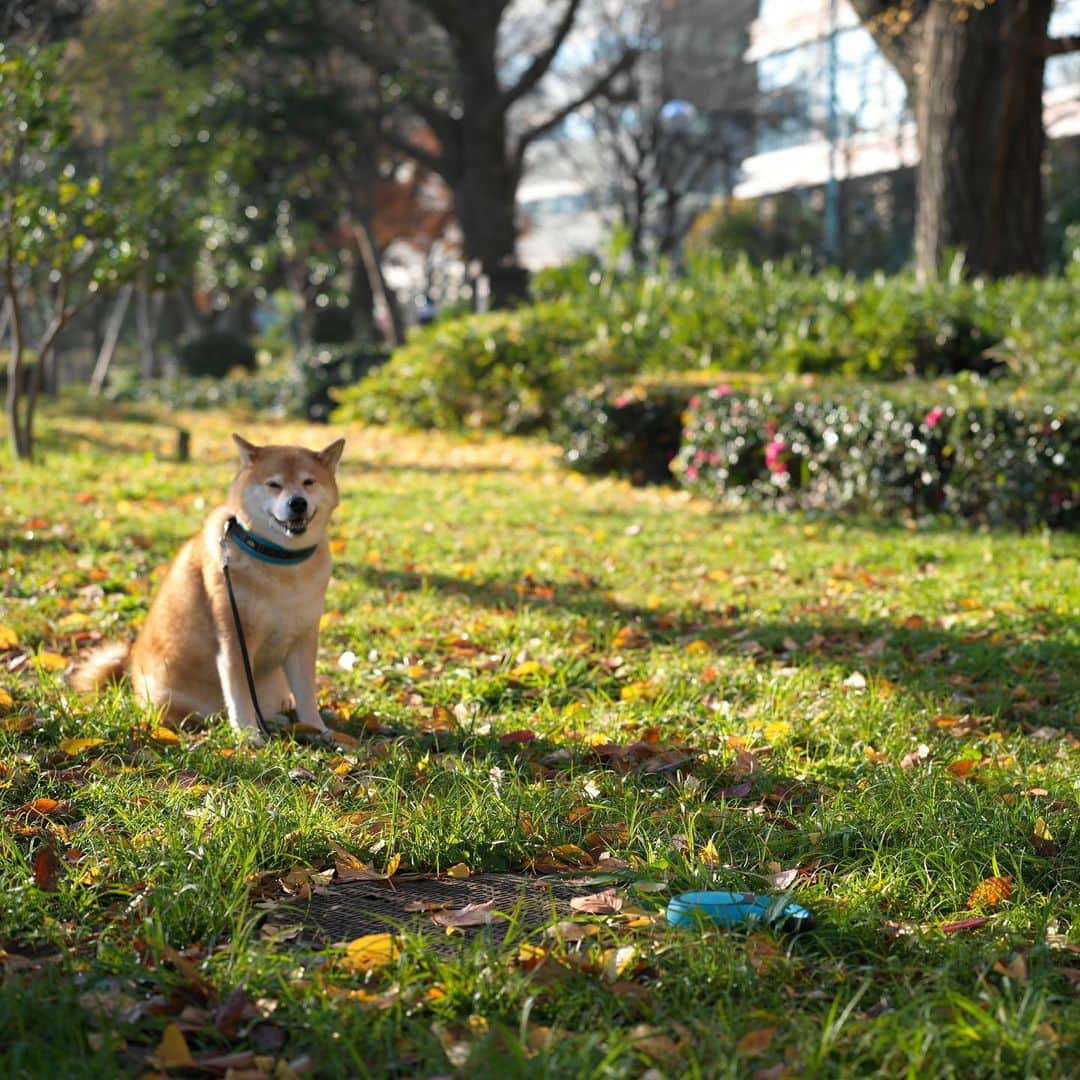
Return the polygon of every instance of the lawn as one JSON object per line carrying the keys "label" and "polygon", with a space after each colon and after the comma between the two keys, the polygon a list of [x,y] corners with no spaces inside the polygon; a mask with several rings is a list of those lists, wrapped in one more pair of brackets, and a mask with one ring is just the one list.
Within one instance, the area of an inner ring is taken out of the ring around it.
{"label": "lawn", "polygon": [[[548,447],[527,442],[348,430],[334,570],[320,653],[323,702],[341,736],[336,747],[310,746],[286,733],[261,750],[235,746],[225,722],[172,732],[118,691],[83,701],[64,687],[64,667],[82,649],[132,630],[164,565],[228,485],[233,427],[255,441],[330,442],[337,430],[236,421],[225,415],[79,417],[46,415],[42,464],[8,470],[0,507],[4,570],[0,619],[0,1073],[6,1077],[156,1075],[201,1060],[201,1075],[667,1077],[839,1075],[1067,1076],[1080,1056],[1080,539],[1062,534],[975,533],[945,526],[723,512],[674,492],[585,479],[562,471]],[[448,952],[418,934],[356,946],[309,944],[287,908],[344,874],[429,874],[454,871],[565,872],[617,890],[623,908],[557,928],[514,927],[498,946],[479,938]],[[791,894],[817,917],[808,933],[667,927],[661,916],[668,897],[704,887]],[[193,429],[193,462],[169,462],[176,421]]]}

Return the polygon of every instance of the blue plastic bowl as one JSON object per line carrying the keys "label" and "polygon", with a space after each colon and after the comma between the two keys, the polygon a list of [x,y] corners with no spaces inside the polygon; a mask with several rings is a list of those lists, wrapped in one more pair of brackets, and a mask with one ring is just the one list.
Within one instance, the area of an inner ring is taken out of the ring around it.
{"label": "blue plastic bowl", "polygon": [[749,893],[721,891],[683,893],[669,901],[666,913],[667,921],[673,926],[691,926],[705,920],[724,927],[744,926],[757,923],[790,931],[796,931],[808,928],[812,923],[812,914],[800,905],[783,901],[779,898]]}

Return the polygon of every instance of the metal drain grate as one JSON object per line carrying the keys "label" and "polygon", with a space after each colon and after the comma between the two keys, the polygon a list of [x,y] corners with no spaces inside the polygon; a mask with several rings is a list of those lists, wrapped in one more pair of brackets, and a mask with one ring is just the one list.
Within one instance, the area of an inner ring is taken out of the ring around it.
{"label": "metal drain grate", "polygon": [[[504,939],[512,926],[517,933],[527,933],[575,914],[569,906],[570,899],[596,892],[600,886],[577,878],[570,881],[553,877],[530,877],[522,875],[487,873],[460,880],[446,877],[394,880],[393,885],[363,881],[333,884],[312,897],[304,917],[306,936],[325,944],[351,940],[369,933],[402,931],[430,936],[437,952],[452,952],[483,933],[496,945]],[[462,928],[462,936],[447,937],[445,929],[433,923],[430,911],[408,910],[409,905],[439,905],[448,910],[494,901],[493,910],[510,918],[497,918],[486,926]]]}

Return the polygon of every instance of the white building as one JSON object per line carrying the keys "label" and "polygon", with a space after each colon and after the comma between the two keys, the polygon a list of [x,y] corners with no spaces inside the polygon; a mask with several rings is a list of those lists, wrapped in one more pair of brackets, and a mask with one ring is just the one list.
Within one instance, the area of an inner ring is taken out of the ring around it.
{"label": "white building", "polygon": [[[824,185],[830,178],[830,159],[837,180],[888,172],[917,163],[915,125],[906,104],[905,87],[845,0],[761,0],[758,17],[750,27],[751,43],[745,58],[756,63],[758,87],[766,102],[771,97],[776,102],[776,123],[759,126],[756,152],[743,162],[741,179],[734,192],[738,197],[753,198],[793,189]],[[1047,62],[1044,106],[1048,137],[1052,138],[1080,135],[1080,57],[1063,55]],[[1080,33],[1080,0],[1059,0],[1051,24],[1051,34]],[[835,36],[835,101],[838,137],[831,156],[829,140],[830,50]]]}

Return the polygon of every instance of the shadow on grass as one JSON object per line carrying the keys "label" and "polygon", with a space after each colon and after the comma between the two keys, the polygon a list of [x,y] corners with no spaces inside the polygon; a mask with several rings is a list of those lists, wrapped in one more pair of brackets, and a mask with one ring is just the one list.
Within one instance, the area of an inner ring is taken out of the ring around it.
{"label": "shadow on grass", "polygon": [[527,609],[556,611],[639,626],[655,644],[684,644],[690,639],[703,641],[719,656],[743,656],[754,663],[836,670],[840,675],[860,674],[887,679],[917,692],[950,697],[958,713],[994,713],[1007,722],[1035,727],[1048,724],[1077,729],[1075,714],[1080,704],[1080,638],[1074,621],[1052,612],[1032,612],[1026,628],[1003,630],[990,626],[949,625],[915,616],[899,623],[886,619],[857,619],[808,613],[773,621],[748,620],[735,608],[692,615],[675,609],[657,610],[617,603],[594,579],[583,577],[572,582],[463,578],[437,573],[418,574],[351,565],[348,572],[392,594],[428,590],[461,597],[475,605],[513,614]]}

